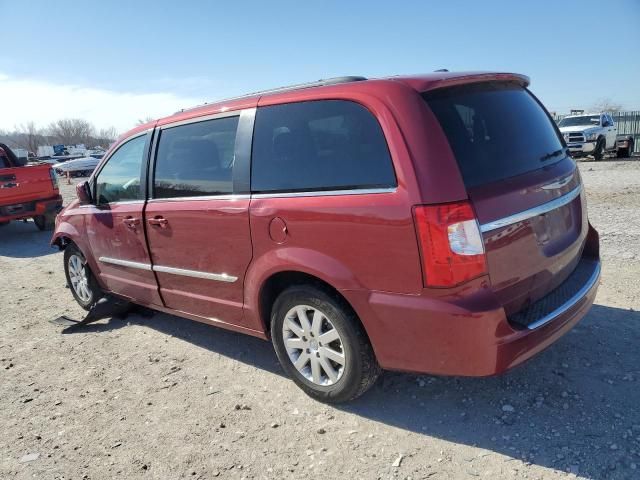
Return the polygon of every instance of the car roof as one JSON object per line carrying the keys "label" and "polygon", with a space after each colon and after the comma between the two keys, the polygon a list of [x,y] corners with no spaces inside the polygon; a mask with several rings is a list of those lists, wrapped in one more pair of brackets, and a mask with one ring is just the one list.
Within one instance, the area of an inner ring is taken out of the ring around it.
{"label": "car roof", "polygon": [[482,71],[478,72],[457,72],[440,71],[432,73],[417,75],[402,75],[373,79],[357,76],[336,77],[309,83],[299,84],[251,93],[241,96],[217,101],[178,111],[171,115],[138,126],[124,135],[128,137],[137,132],[146,130],[155,126],[200,116],[255,107],[260,99],[278,95],[283,93],[304,91],[309,100],[313,99],[314,93],[317,89],[334,88],[343,88],[347,89],[356,88],[363,84],[376,84],[376,88],[383,89],[391,82],[401,82],[419,92],[423,92],[435,89],[471,83],[494,81],[506,81],[518,83],[524,87],[528,86],[530,82],[527,76],[515,73]]}

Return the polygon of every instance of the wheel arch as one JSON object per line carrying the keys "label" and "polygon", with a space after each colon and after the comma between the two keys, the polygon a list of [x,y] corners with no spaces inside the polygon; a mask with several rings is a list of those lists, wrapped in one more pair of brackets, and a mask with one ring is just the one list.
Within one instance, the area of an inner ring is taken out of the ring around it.
{"label": "wheel arch", "polygon": [[258,291],[257,300],[257,311],[261,325],[267,337],[270,337],[270,329],[272,310],[275,301],[282,292],[291,286],[306,285],[315,287],[332,297],[344,308],[354,315],[365,334],[368,337],[365,327],[356,310],[346,297],[335,287],[322,278],[309,273],[298,270],[282,270],[273,273],[263,281]]}
{"label": "wheel arch", "polygon": [[50,242],[50,246],[57,246],[60,250],[64,250],[69,243],[73,243],[77,245],[80,250],[82,250],[78,243],[75,239],[79,238],[79,233],[75,227],[71,224],[67,222],[62,222],[64,223],[59,224],[55,230]]}

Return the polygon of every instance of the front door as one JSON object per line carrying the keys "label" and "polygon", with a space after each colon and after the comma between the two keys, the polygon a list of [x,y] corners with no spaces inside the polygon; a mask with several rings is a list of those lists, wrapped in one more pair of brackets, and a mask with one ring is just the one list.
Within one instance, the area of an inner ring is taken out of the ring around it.
{"label": "front door", "polygon": [[97,275],[101,281],[111,292],[134,299],[138,302],[162,306],[146,243],[143,222],[144,200],[145,194],[141,180],[144,169],[143,160],[147,151],[150,133],[140,135],[125,142],[111,155],[97,175],[92,186],[93,204],[86,207],[92,210],[87,217],[87,233],[90,247],[97,265]]}
{"label": "front door", "polygon": [[249,195],[237,195],[234,186],[234,171],[238,166],[235,153],[236,135],[240,115],[232,114],[212,119],[174,126],[165,126],[159,129],[155,163],[150,181],[151,197],[144,212],[152,264],[159,283],[161,295],[167,307],[203,318],[242,326],[243,279],[252,255],[248,213]]}
{"label": "front door", "polygon": [[614,124],[613,120],[610,115],[605,115],[606,123],[607,127],[606,128],[606,134],[607,148],[613,148],[616,144],[617,130]]}

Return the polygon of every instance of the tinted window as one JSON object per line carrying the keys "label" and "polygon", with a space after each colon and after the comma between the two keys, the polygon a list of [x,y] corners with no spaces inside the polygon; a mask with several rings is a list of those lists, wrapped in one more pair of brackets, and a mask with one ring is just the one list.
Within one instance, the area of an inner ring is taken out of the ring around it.
{"label": "tinted window", "polygon": [[239,117],[235,116],[178,126],[166,129],[161,132],[155,169],[154,198],[185,197],[233,193],[232,175],[234,160],[234,152],[236,133]]}
{"label": "tinted window", "polygon": [[397,185],[387,145],[380,126],[368,110],[353,102],[332,100],[295,103],[264,107],[257,109],[252,158],[251,187],[254,192],[311,191],[362,188],[391,187]]}
{"label": "tinted window", "polygon": [[146,135],[142,135],[122,144],[109,159],[98,175],[96,182],[96,196],[98,203],[103,204],[112,202],[136,200],[144,198],[140,185],[141,171],[143,155],[145,149]]}
{"label": "tinted window", "polygon": [[457,87],[430,92],[423,95],[429,106],[439,120],[457,160],[465,183],[469,187],[501,180],[544,167],[565,158],[566,154],[554,127],[546,112],[526,89],[510,84],[479,84],[471,86]]}

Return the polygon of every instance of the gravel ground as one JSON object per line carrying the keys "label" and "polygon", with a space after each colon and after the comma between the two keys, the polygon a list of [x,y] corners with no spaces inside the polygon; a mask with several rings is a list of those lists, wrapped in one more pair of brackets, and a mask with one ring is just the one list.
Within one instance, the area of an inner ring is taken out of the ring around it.
{"label": "gravel ground", "polygon": [[[573,331],[532,361],[504,376],[484,379],[446,378],[389,373],[366,395],[352,404],[335,408],[312,401],[284,376],[269,343],[164,314],[148,318],[132,314],[125,320],[104,321],[66,335],[48,321],[64,313],[78,318],[82,313],[65,287],[61,253],[47,247],[49,234],[38,232],[32,223],[13,223],[0,231],[0,296],[5,299],[0,332],[0,478],[92,479],[123,478],[273,479],[302,477],[386,479],[511,478],[548,479],[560,478],[617,479],[640,478],[640,373],[638,350],[640,343],[640,301],[638,297],[640,270],[640,160],[626,161],[582,162],[580,167],[587,188],[590,219],[600,232],[603,263],[602,283],[593,309]],[[73,186],[63,186],[66,199],[72,198]]]}

